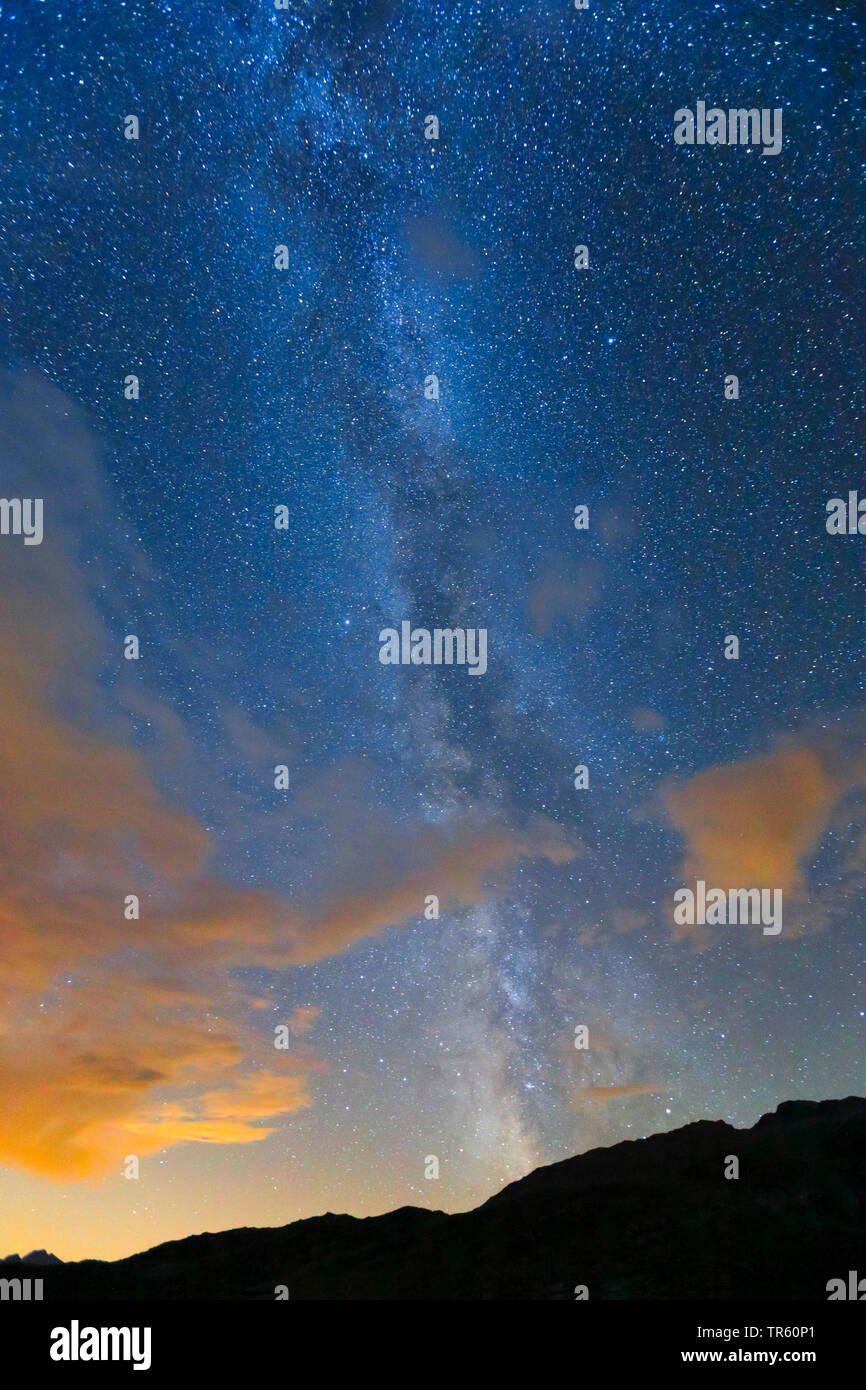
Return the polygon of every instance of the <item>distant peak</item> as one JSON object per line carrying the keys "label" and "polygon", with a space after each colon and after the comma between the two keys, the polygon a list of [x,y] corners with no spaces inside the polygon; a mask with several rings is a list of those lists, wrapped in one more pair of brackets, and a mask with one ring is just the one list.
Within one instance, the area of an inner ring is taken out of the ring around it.
{"label": "distant peak", "polygon": [[807,1100],[787,1100],[780,1103],[775,1111],[764,1114],[756,1123],[755,1128],[779,1124],[786,1124],[814,1118],[820,1115],[828,1116],[832,1115],[839,1116],[849,1113],[863,1114],[864,1099],[853,1096],[844,1098],[819,1101]]}
{"label": "distant peak", "polygon": [[22,1257],[15,1253],[4,1258],[3,1263],[18,1263],[32,1265],[59,1265],[64,1262],[53,1254],[43,1250],[35,1250]]}

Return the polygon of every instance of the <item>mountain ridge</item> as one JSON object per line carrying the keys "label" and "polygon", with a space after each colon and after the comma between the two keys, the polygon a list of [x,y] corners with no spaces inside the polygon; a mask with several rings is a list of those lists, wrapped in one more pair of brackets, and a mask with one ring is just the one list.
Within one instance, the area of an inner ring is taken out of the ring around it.
{"label": "mountain ridge", "polygon": [[0,1265],[5,1264],[16,1263],[36,1266],[57,1265],[64,1263],[58,1257],[44,1250],[34,1250],[24,1256],[13,1254],[7,1256],[0,1260]]}
{"label": "mountain ridge", "polygon": [[[739,1130],[720,1120],[698,1120],[673,1130],[596,1149],[533,1170],[467,1212],[451,1213],[408,1205],[370,1218],[328,1212],[280,1227],[243,1227],[186,1236],[112,1262],[89,1260],[53,1265],[45,1274],[45,1298],[176,1299],[274,1299],[278,1288],[288,1289],[288,1298],[422,1300],[570,1299],[585,1285],[590,1299],[826,1298],[826,1283],[854,1268],[866,1273],[866,1098],[851,1096],[834,1101],[785,1101],[750,1127]],[[0,1277],[8,1277],[22,1261],[0,1263]],[[724,1176],[736,1157],[739,1177]]]}

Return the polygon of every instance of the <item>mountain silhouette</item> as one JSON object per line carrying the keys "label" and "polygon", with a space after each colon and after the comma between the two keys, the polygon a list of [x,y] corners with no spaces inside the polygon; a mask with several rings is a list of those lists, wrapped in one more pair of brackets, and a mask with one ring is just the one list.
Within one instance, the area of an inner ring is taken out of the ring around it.
{"label": "mountain silhouette", "polygon": [[58,1265],[63,1262],[54,1255],[44,1250],[36,1250],[22,1257],[17,1254],[9,1255],[0,1263],[5,1264],[15,1263],[41,1266],[48,1265]]}
{"label": "mountain silhouette", "polygon": [[[826,1283],[856,1270],[866,1277],[866,1099],[851,1097],[820,1102],[788,1101],[744,1131],[719,1121],[697,1121],[677,1130],[592,1151],[533,1171],[468,1213],[451,1214],[408,1206],[374,1218],[327,1214],[276,1228],[248,1228],[191,1236],[115,1262],[85,1261],[57,1265],[45,1273],[45,1299],[216,1299],[273,1300],[280,1285],[291,1299],[386,1300],[572,1300],[578,1287],[585,1286],[590,1300],[827,1299]],[[734,1157],[739,1163],[739,1177],[725,1177]],[[15,1271],[7,1262],[0,1266],[0,1278]]]}

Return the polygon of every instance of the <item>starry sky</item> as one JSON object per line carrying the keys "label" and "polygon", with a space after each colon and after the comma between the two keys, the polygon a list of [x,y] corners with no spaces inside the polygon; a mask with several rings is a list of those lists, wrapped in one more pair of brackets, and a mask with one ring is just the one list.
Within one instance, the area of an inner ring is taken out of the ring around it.
{"label": "starry sky", "polygon": [[[112,1258],[200,1230],[283,1223],[329,1210],[369,1215],[407,1204],[462,1211],[542,1163],[707,1117],[747,1126],[782,1100],[863,1094],[862,875],[866,863],[863,537],[827,534],[826,501],[865,486],[862,464],[863,5],[786,0],[529,3],[219,0],[219,4],[2,0],[0,491],[44,500],[44,543],[0,535],[0,1111],[0,1250]],[[674,111],[701,101],[784,111],[782,152],[675,145]],[[695,882],[784,890],[784,927],[675,925],[673,892]],[[379,631],[401,624],[487,628],[488,670],[381,664]]]}

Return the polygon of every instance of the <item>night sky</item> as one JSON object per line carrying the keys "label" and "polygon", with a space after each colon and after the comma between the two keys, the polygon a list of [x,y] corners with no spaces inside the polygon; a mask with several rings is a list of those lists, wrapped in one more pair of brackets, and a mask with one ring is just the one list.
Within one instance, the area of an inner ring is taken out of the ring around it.
{"label": "night sky", "polygon": [[[863,870],[866,860],[865,536],[827,534],[826,502],[863,490],[863,4],[704,2],[417,3],[242,0],[66,4],[2,0],[0,493],[44,500],[44,543],[0,535],[0,1254],[45,1246],[63,1258],[114,1257],[200,1230],[283,1223],[329,1210],[365,1215],[409,1204],[462,1211],[544,1162],[710,1117],[745,1127],[783,1100],[864,1093]],[[784,891],[784,930],[674,923],[674,891],[694,882]],[[675,144],[674,112],[697,104],[783,110],[782,151]],[[402,624],[488,630],[488,670],[380,663],[380,631]]]}

